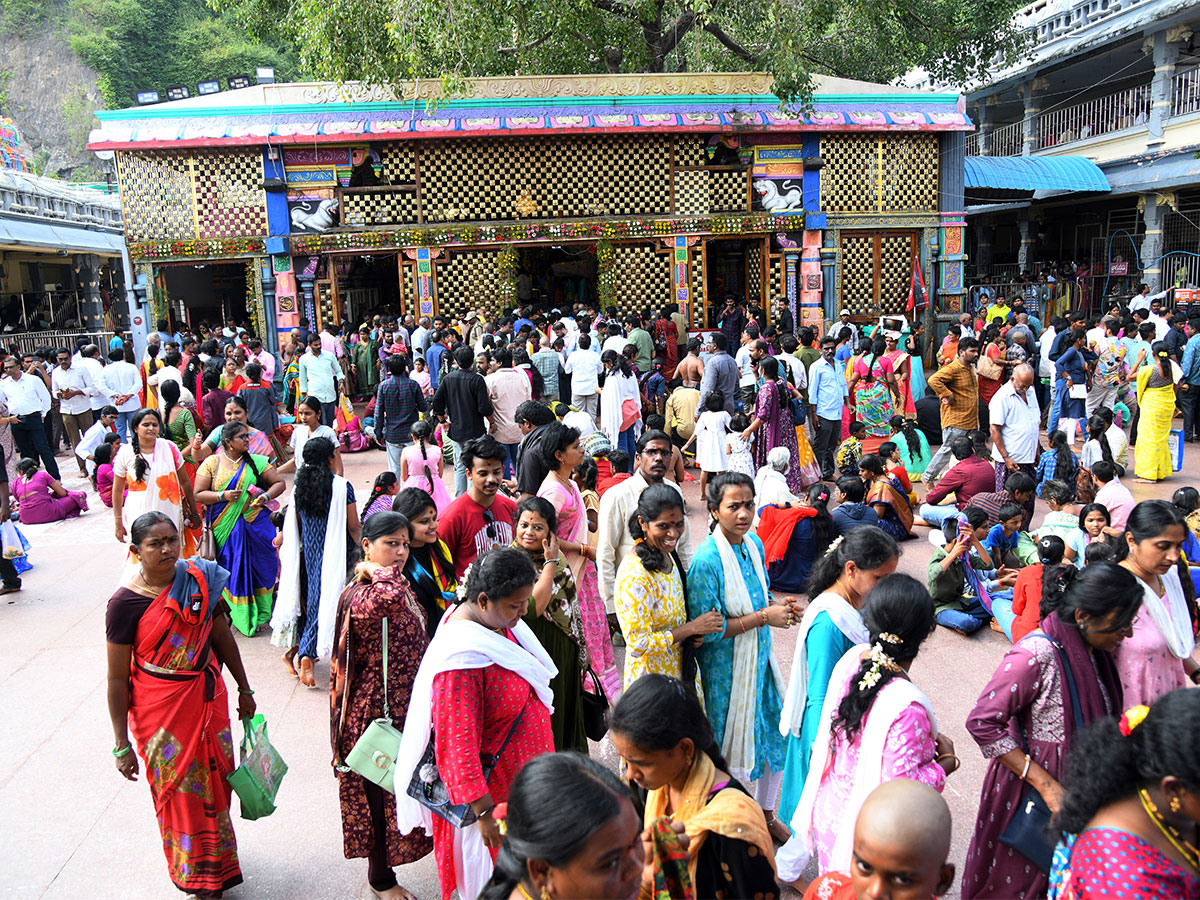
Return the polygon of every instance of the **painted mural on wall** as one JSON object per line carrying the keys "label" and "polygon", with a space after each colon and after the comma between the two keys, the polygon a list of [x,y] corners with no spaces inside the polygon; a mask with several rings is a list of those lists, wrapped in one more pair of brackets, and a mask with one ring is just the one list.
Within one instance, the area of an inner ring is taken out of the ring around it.
{"label": "painted mural on wall", "polygon": [[803,148],[799,145],[776,145],[772,146],[755,146],[752,170],[752,208],[774,213],[799,213],[803,211]]}

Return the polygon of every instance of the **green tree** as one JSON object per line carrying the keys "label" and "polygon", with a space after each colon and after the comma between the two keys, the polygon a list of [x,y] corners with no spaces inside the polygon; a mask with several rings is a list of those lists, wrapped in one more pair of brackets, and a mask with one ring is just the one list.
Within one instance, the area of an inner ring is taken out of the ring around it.
{"label": "green tree", "polygon": [[207,0],[216,9],[237,18],[253,36],[295,44],[304,72],[323,79],[394,83],[412,77],[442,77],[452,89],[471,76],[600,72],[765,71],[774,75],[776,92],[784,102],[803,106],[811,97],[813,73],[887,82],[917,65],[948,81],[962,81],[985,70],[998,58],[1011,58],[1024,43],[1011,21],[1022,0]]}
{"label": "green tree", "polygon": [[197,82],[252,72],[259,66],[273,66],[279,80],[288,80],[296,76],[299,63],[295,54],[251,39],[239,24],[210,10],[201,0],[75,0],[69,19],[71,49],[86,63],[100,72],[99,86],[107,107],[116,108],[132,105],[139,90],[163,90],[172,85],[187,85],[194,93]]}

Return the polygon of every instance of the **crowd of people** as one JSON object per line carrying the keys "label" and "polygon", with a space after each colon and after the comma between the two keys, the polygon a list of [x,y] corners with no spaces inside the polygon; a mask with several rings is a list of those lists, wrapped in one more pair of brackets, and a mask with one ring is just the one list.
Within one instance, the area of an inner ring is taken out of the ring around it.
{"label": "crowd of people", "polygon": [[[231,815],[231,722],[222,668],[236,681],[239,718],[256,712],[238,642],[265,631],[282,653],[281,676],[315,689],[328,666],[331,740],[347,859],[365,858],[367,882],[378,897],[411,898],[396,869],[433,854],[443,898],[776,897],[789,884],[813,898],[941,896],[958,876],[963,897],[1112,897],[1200,897],[1200,777],[1193,745],[1200,721],[1194,564],[1200,565],[1200,494],[1190,488],[1138,504],[1121,481],[1132,445],[1138,479],[1158,482],[1174,472],[1168,439],[1177,400],[1200,389],[1200,320],[1186,322],[1183,344],[1144,340],[1157,306],[1042,323],[1019,303],[955,323],[927,377],[921,326],[894,331],[850,317],[784,334],[729,298],[713,334],[692,335],[678,312],[518,309],[496,320],[374,317],[354,332],[294,330],[278,359],[232,323],[215,343],[158,327],[144,359],[130,364],[115,343],[99,376],[75,379],[69,349],[49,372],[10,356],[0,386],[21,451],[13,487],[21,521],[59,520],[88,510],[86,492],[64,490],[45,437],[46,373],[58,403],[94,396],[100,431],[77,412],[72,446],[129,552],[106,619],[115,765],[129,779],[145,766],[173,884],[191,895],[214,897],[242,882]],[[1013,642],[964,723],[988,767],[966,859],[950,862],[950,810],[940,795],[962,763],[910,668],[937,625],[965,635],[988,625]],[[358,773],[346,760],[381,716],[401,731],[386,787]],[[374,450],[382,469],[364,497],[345,475],[344,455]],[[904,542],[919,537],[935,545],[924,581],[897,572]],[[683,488],[698,479],[707,530],[694,535]],[[587,755],[597,740],[610,741],[622,760],[616,773]],[[778,634],[797,629],[787,678],[774,650]],[[1038,499],[1051,510],[1032,528]],[[921,419],[932,402],[938,427]]]}

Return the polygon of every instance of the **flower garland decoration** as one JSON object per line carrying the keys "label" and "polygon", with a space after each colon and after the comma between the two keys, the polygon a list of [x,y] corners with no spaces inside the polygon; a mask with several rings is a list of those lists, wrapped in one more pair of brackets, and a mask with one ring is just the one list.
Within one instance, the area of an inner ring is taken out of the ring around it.
{"label": "flower garland decoration", "polygon": [[596,243],[597,273],[597,290],[600,307],[606,309],[615,304],[617,299],[616,282],[615,251],[611,242],[607,240],[602,240]]}
{"label": "flower garland decoration", "polygon": [[131,257],[138,259],[157,259],[211,257],[263,253],[265,245],[263,238],[253,237],[241,237],[225,239],[194,239],[171,241],[155,241],[132,243],[129,247]]}
{"label": "flower garland decoration", "polygon": [[516,304],[517,297],[517,273],[519,258],[516,249],[511,245],[506,245],[500,249],[497,258],[497,268],[498,278],[496,292],[501,308],[507,308]]}
{"label": "flower garland decoration", "polygon": [[[882,634],[877,642],[872,647],[868,657],[872,664],[870,668],[863,676],[858,683],[859,690],[863,691],[873,688],[879,683],[884,669],[895,672],[902,671],[889,654],[884,651],[883,642],[885,638],[892,638],[896,636],[889,634]],[[886,641],[890,643],[900,644],[899,639]]]}

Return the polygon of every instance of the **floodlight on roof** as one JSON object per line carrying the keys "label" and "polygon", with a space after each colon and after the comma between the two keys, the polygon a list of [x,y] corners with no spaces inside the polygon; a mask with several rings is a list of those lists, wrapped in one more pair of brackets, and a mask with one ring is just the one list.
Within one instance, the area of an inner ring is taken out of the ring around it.
{"label": "floodlight on roof", "polygon": [[198,95],[207,95],[219,93],[221,89],[219,80],[201,81],[197,86],[197,91]]}
{"label": "floodlight on roof", "polygon": [[190,98],[190,91],[188,87],[183,85],[172,86],[167,88],[166,93],[168,101],[176,101]]}
{"label": "floodlight on roof", "polygon": [[136,100],[139,105],[148,105],[160,102],[160,96],[158,91],[139,91],[136,95]]}
{"label": "floodlight on roof", "polygon": [[252,79],[247,75],[236,75],[228,78],[227,82],[229,90],[236,90],[246,88],[252,85]]}
{"label": "floodlight on roof", "polygon": [[275,83],[275,72],[273,68],[269,67],[258,67],[256,70],[256,77],[258,84],[271,84]]}

